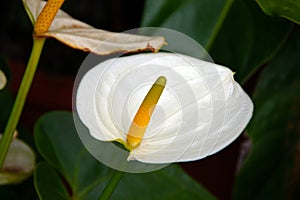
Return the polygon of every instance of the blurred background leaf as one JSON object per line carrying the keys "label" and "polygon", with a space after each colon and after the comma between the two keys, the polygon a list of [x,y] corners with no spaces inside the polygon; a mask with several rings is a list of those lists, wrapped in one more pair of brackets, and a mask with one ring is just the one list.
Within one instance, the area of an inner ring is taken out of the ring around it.
{"label": "blurred background leaf", "polygon": [[161,27],[173,29],[180,32],[184,33],[191,37],[198,42],[207,49],[210,48],[230,8],[232,4],[233,0],[217,0],[213,1],[207,0],[200,0],[202,1],[194,0],[189,1],[181,0],[169,0],[155,1],[147,0],[145,6],[142,23],[141,24],[142,26],[157,27]]}
{"label": "blurred background leaf", "polygon": [[237,72],[235,77],[238,81],[243,83],[247,81],[259,67],[270,60],[286,40],[291,28],[290,24],[283,20],[277,19],[267,16],[262,12],[257,4],[251,0],[237,0],[233,1],[223,0],[217,0],[213,1],[207,0],[194,0],[190,1],[176,0],[163,0],[158,2],[151,0],[147,0],[146,3],[142,22],[142,26],[153,26],[169,28],[179,31],[188,35],[200,43],[210,54],[216,63],[225,65]]}
{"label": "blurred background leaf", "polygon": [[[91,156],[81,142],[77,134],[71,113],[63,112],[51,112],[40,118],[35,127],[35,140],[38,150],[47,163],[40,163],[36,169],[35,174],[35,186],[41,199],[97,199],[106,184],[112,173],[112,169],[105,166]],[[210,200],[215,198],[187,175],[176,165],[172,165],[164,169],[150,173],[140,174],[125,174],[117,188],[113,194],[112,199],[193,199],[197,199]]]}
{"label": "blurred background leaf", "polygon": [[287,44],[282,49],[278,54],[275,59],[270,62],[261,74],[254,96],[255,113],[248,130],[248,133],[253,143],[253,147],[238,177],[234,193],[235,199],[247,199],[251,200],[266,199],[300,199],[300,133],[300,57],[300,39],[299,37],[300,31],[299,27],[293,33]]}
{"label": "blurred background leaf", "polygon": [[62,200],[62,199],[66,200],[70,199],[70,197],[66,187],[65,186],[63,181],[60,176],[56,171],[56,170],[51,167],[45,162],[40,162],[36,167],[34,175],[34,180],[37,192],[40,198],[44,200],[54,200],[52,199]]}
{"label": "blurred background leaf", "polygon": [[298,0],[256,0],[257,2],[260,6],[263,11],[269,15],[274,16],[278,16],[283,17],[292,21],[296,23],[300,24],[300,1]]}
{"label": "blurred background leaf", "polygon": [[214,0],[213,2],[210,0],[192,0],[188,1],[180,0],[163,0],[159,1],[147,0],[145,6],[142,23],[141,24],[142,26],[157,27],[163,27],[173,29],[179,31],[188,35],[199,42],[199,43],[205,47],[210,47],[226,15],[232,4],[233,0]]}
{"label": "blurred background leaf", "polygon": [[290,33],[292,25],[283,20],[270,17],[264,14],[253,0],[236,0],[232,6],[230,11],[220,31],[210,52],[210,54],[217,63],[222,64],[229,67],[236,72],[235,79],[239,82],[243,84],[262,66],[273,58],[273,57],[283,45]]}
{"label": "blurred background leaf", "polygon": [[[38,151],[51,167],[40,164],[35,173],[35,185],[41,199],[53,199],[47,188],[47,182],[60,183],[58,178],[61,174],[64,178],[70,188],[72,197],[76,199],[86,199],[85,196],[92,195],[94,200],[98,197],[112,171],[102,165],[90,155],[82,144],[76,132],[76,131],[71,113],[57,112],[47,114],[40,118],[35,126],[34,133],[35,141]],[[63,184],[57,184],[50,187],[57,187],[56,191],[60,191],[64,191]],[[46,168],[51,168],[55,168],[50,170],[50,174],[54,174],[52,176],[48,176],[48,174],[43,174]]]}

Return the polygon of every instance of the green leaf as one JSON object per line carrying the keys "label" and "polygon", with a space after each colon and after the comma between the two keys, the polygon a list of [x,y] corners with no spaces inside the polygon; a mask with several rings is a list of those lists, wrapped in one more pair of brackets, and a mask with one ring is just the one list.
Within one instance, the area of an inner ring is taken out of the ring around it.
{"label": "green leaf", "polygon": [[248,129],[248,133],[252,140],[253,146],[251,151],[240,172],[236,185],[234,195],[235,199],[274,199],[300,199],[300,154],[299,150],[300,140],[299,130],[300,118],[300,69],[299,65],[300,61],[300,31],[299,29],[293,33],[289,41],[279,53],[277,57],[271,62],[263,72],[260,78],[254,97],[255,110],[254,117]]}
{"label": "green leaf", "polygon": [[283,17],[292,21],[296,23],[300,24],[300,1],[298,0],[256,0],[257,2],[260,6],[263,11],[267,14],[273,16],[278,16]]}
{"label": "green leaf", "polygon": [[179,0],[162,0],[158,1],[148,0],[146,2],[142,23],[141,26],[158,27],[163,27],[173,29],[179,31],[188,35],[199,42],[202,45],[207,48],[210,47],[214,39],[215,35],[218,31],[233,1],[234,0],[214,0],[213,2],[210,0],[191,0],[187,1]]}
{"label": "green leaf", "polygon": [[43,197],[44,200],[54,200],[52,199],[59,200],[65,200],[69,199],[69,195],[63,183],[61,178],[57,172],[45,162],[40,162],[36,167],[34,175],[36,188],[38,194]]}
{"label": "green leaf", "polygon": [[[48,164],[42,163],[36,168],[35,175],[35,185],[39,195],[40,199],[66,199],[66,189],[62,188],[63,185],[59,177],[62,176],[70,188],[70,194],[67,199],[79,199],[90,200],[97,199],[106,185],[113,171],[102,164],[91,156],[81,142],[76,131],[71,113],[63,112],[51,112],[39,119],[35,127],[35,140],[38,150]],[[198,199],[209,200],[215,198],[187,175],[176,165],[172,165],[164,169],[154,172],[143,174],[125,174],[123,178],[120,182],[116,190],[113,194],[112,199],[183,199]],[[54,193],[49,194],[49,191],[57,191]]]}
{"label": "green leaf", "polygon": [[[111,170],[105,167],[90,155],[82,144],[77,134],[71,113],[61,112],[54,112],[45,115],[39,119],[35,127],[34,133],[36,146],[42,157],[64,177],[69,185],[72,191],[73,198],[83,199],[87,196],[92,195],[94,200],[99,194],[99,193],[104,186],[111,172]],[[43,181],[44,177],[38,175],[35,179],[35,184],[37,188]],[[45,189],[41,191],[40,196],[42,199],[47,198],[48,193],[41,193],[48,190]],[[97,192],[92,190],[97,187],[98,187]]]}
{"label": "green leaf", "polygon": [[271,59],[278,51],[285,41],[291,29],[291,25],[284,20],[273,18],[265,15],[253,0],[237,0],[233,1],[219,0],[212,1],[210,0],[192,0],[188,1],[178,0],[165,0],[159,1],[147,0],[146,3],[142,22],[142,26],[152,26],[170,28],[188,35],[197,41],[208,50],[215,62],[219,64],[225,65],[237,72],[235,76],[238,81],[244,83],[253,75],[256,70]]}
{"label": "green leaf", "polygon": [[236,0],[233,5],[220,31],[210,52],[215,62],[228,66],[237,72],[235,76],[236,80],[244,84],[259,68],[272,59],[285,42],[291,30],[292,25],[283,20],[270,17],[265,15],[254,1],[250,0]]}
{"label": "green leaf", "polygon": [[112,199],[137,199],[150,200],[155,199],[160,200],[171,200],[175,199],[182,200],[186,199],[188,200],[193,199],[204,200],[217,199],[209,193],[197,183],[193,180],[177,165],[173,164],[166,168],[155,172],[140,174],[125,174],[118,187],[116,191],[112,194]]}

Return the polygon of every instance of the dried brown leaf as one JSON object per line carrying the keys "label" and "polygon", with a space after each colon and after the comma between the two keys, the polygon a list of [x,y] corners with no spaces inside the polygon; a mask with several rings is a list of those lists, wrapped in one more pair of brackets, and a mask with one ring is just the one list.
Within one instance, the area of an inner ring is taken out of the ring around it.
{"label": "dried brown leaf", "polygon": [[[67,45],[73,48],[95,53],[101,55],[106,55],[111,53],[120,52],[133,52],[137,51],[148,50],[156,52],[165,44],[165,39],[162,37],[152,37],[137,35],[123,33],[119,33],[111,32],[95,28],[85,23],[75,19],[63,11],[59,10],[50,27],[48,32],[42,34],[34,35],[36,37],[50,37],[54,38]],[[29,16],[33,23],[34,23],[45,4],[45,1],[35,0],[23,0],[26,10]]]}

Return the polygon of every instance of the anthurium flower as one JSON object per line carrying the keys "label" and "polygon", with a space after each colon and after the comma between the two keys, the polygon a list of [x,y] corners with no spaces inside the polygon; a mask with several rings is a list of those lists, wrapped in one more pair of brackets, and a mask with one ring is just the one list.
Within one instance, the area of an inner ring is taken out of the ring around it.
{"label": "anthurium flower", "polygon": [[0,69],[0,90],[4,88],[6,84],[7,80],[5,75]]}
{"label": "anthurium flower", "polygon": [[149,54],[141,54],[107,60],[97,65],[86,73],[79,84],[76,97],[76,106],[79,117],[94,138],[103,141],[116,141],[122,143],[130,152],[127,160],[135,160],[146,163],[166,163],[196,160],[218,152],[235,140],[244,129],[252,116],[253,106],[252,102],[248,96],[233,78],[233,72],[228,68],[181,54],[171,53],[151,53]]}
{"label": "anthurium flower", "polygon": [[[32,174],[33,170],[34,170],[35,160],[35,155],[30,147],[22,141],[18,139],[15,138],[10,145],[8,152],[1,170],[0,171],[0,185],[4,185],[9,184],[18,183],[22,181]],[[0,140],[2,136],[3,135],[0,135]]]}
{"label": "anthurium flower", "polygon": [[146,50],[156,51],[166,43],[163,37],[150,37],[121,33],[115,33],[95,28],[85,23],[73,18],[61,10],[58,10],[64,0],[48,0],[47,6],[45,6],[46,2],[38,0],[23,0],[24,5],[32,23],[35,25],[34,32],[34,37],[49,37],[54,38],[67,45],[73,48],[98,54],[103,55],[116,52],[124,52]]}

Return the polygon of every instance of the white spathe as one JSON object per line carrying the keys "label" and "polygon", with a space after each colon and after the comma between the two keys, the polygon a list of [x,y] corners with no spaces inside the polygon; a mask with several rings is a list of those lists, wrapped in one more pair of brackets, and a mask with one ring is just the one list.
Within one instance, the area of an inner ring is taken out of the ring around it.
{"label": "white spathe", "polygon": [[88,128],[93,137],[102,141],[110,141],[121,140],[126,142],[127,131],[140,105],[151,86],[159,76],[166,76],[167,84],[152,116],[144,137],[139,146],[131,151],[128,160],[136,160],[146,163],[167,163],[197,160],[217,152],[233,142],[245,128],[251,118],[253,110],[253,104],[248,96],[233,78],[233,72],[228,68],[181,54],[169,53],[149,53],[111,59],[99,64],[87,72],[82,79],[77,90],[76,106],[79,117]]}
{"label": "white spathe", "polygon": [[[144,50],[146,49],[154,51],[158,51],[165,43],[165,39],[162,37],[150,37],[138,35],[122,33],[118,33],[110,32],[105,30],[97,29],[85,23],[75,19],[63,11],[59,10],[50,27],[48,31],[44,33],[38,35],[37,37],[50,37],[54,38],[67,45],[73,48],[95,53],[95,54],[104,55],[117,52],[127,52]],[[36,0],[22,0],[28,15],[33,24],[34,24],[41,11],[45,5],[46,1]]]}

